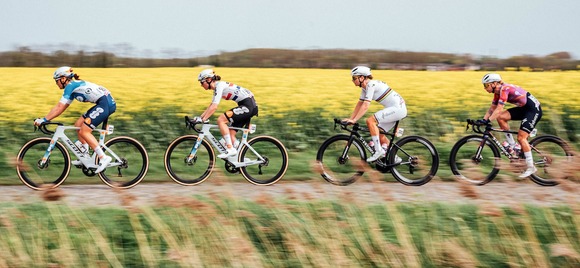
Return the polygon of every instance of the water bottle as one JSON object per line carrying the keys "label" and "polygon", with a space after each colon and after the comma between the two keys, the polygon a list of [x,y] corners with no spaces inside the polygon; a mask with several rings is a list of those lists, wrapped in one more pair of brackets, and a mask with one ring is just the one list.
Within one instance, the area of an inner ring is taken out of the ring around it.
{"label": "water bottle", "polygon": [[537,129],[534,128],[531,132],[529,136],[531,137],[535,137],[537,134]]}
{"label": "water bottle", "polygon": [[506,141],[505,140],[502,144],[502,145],[506,151],[510,154],[514,153],[513,152],[513,149],[511,145]]}
{"label": "water bottle", "polygon": [[396,133],[395,135],[396,137],[400,137],[403,136],[404,130],[403,128],[398,128]]}
{"label": "water bottle", "polygon": [[250,124],[250,128],[249,126],[250,131],[249,131],[252,135],[256,130],[256,125],[254,124]]}

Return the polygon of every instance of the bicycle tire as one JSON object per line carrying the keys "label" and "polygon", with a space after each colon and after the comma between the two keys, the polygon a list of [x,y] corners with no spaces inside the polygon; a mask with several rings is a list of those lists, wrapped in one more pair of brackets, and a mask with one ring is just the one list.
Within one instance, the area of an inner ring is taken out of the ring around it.
{"label": "bicycle tire", "polygon": [[435,176],[439,166],[439,155],[434,145],[428,140],[419,136],[407,136],[396,142],[389,154],[389,163],[395,163],[395,157],[398,156],[402,158],[401,164],[392,167],[391,172],[395,179],[401,183],[408,186],[420,186],[426,184]]}
{"label": "bicycle tire", "polygon": [[483,185],[493,180],[499,171],[500,150],[489,140],[487,140],[482,150],[482,154],[480,159],[474,159],[475,155],[479,147],[483,140],[483,137],[479,135],[469,135],[456,142],[450,153],[449,164],[453,173],[458,179],[477,185]]}
{"label": "bicycle tire", "polygon": [[[107,185],[113,188],[122,189],[127,189],[133,187],[142,181],[148,171],[149,165],[149,160],[147,152],[144,146],[134,138],[124,136],[121,136],[110,139],[104,144],[122,160],[121,165],[110,167],[99,173],[98,174],[99,178]],[[113,158],[111,164],[118,163],[117,159]],[[100,158],[97,158],[97,165]],[[106,150],[105,153],[109,154]]]}
{"label": "bicycle tire", "polygon": [[289,164],[287,151],[284,145],[278,140],[270,136],[258,136],[248,141],[249,146],[244,144],[239,153],[239,161],[259,161],[262,157],[266,162],[258,164],[240,167],[240,171],[243,177],[252,184],[259,185],[271,185],[279,181],[285,174]]}
{"label": "bicycle tire", "polygon": [[56,142],[47,163],[47,167],[41,168],[37,165],[43,157],[51,142],[51,138],[41,137],[29,141],[21,148],[17,156],[17,161],[16,168],[18,176],[23,183],[28,187],[35,190],[45,190],[51,188],[56,188],[64,182],[70,173],[70,157],[69,153],[66,149],[60,142]]}
{"label": "bicycle tire", "polygon": [[[344,159],[342,157],[344,150],[346,149],[350,139],[350,135],[338,134],[324,141],[318,150],[316,160],[321,175],[326,181],[335,185],[345,186],[353,183],[364,174],[364,169],[363,165],[366,165],[366,152],[362,144],[356,139],[353,140]],[[350,159],[352,158],[361,161],[359,162]]]}
{"label": "bicycle tire", "polygon": [[213,149],[209,143],[203,139],[197,151],[192,163],[186,163],[185,161],[190,153],[198,138],[196,135],[184,135],[171,142],[166,151],[164,157],[165,171],[172,180],[181,185],[190,186],[196,185],[203,182],[210,176],[213,171],[215,163],[215,154]]}
{"label": "bicycle tire", "polygon": [[530,179],[538,185],[547,186],[555,186],[559,184],[558,180],[562,179],[566,179],[568,175],[567,171],[573,164],[573,150],[566,142],[557,136],[549,135],[542,135],[530,141],[530,145],[534,148],[532,152],[534,163],[538,171],[530,176]]}

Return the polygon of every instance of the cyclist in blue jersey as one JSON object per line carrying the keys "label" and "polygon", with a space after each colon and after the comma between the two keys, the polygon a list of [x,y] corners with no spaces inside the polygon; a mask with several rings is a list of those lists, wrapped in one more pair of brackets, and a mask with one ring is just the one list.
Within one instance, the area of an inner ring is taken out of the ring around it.
{"label": "cyclist in blue jersey", "polygon": [[[80,128],[78,131],[78,138],[86,152],[89,145],[100,159],[99,166],[94,173],[102,172],[112,159],[110,156],[105,155],[103,151],[98,144],[97,139],[92,135],[92,130],[107,119],[110,115],[116,111],[116,104],[110,92],[104,87],[87,81],[79,80],[79,76],[68,66],[64,66],[59,68],[53,73],[53,78],[59,88],[65,90],[59,102],[49,112],[45,117],[36,119],[33,124],[37,126],[43,123],[51,120],[57,117],[63,113],[75,99],[81,102],[90,102],[95,104],[75,122],[75,126]],[[71,163],[76,166],[81,164],[79,160],[76,160]]]}

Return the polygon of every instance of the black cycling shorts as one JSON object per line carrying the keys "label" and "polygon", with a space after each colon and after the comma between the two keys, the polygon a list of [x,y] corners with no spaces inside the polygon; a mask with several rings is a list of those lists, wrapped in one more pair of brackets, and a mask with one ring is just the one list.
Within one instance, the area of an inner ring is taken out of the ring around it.
{"label": "black cycling shorts", "polygon": [[250,97],[238,102],[238,106],[227,111],[224,114],[230,123],[231,127],[237,127],[241,128],[243,127],[247,127],[250,121],[253,116],[258,114],[258,106],[257,106],[254,98]]}
{"label": "black cycling shorts", "polygon": [[511,108],[507,110],[511,116],[511,120],[522,120],[520,126],[520,130],[530,133],[535,127],[542,116],[542,110],[539,101],[532,95],[528,91],[527,96],[527,100],[525,105],[521,107],[517,107]]}

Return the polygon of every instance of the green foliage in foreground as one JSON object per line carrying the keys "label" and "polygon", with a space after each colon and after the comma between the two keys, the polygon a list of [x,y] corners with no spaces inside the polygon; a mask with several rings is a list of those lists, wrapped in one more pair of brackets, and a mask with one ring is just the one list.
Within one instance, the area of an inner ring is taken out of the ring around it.
{"label": "green foliage in foreground", "polygon": [[572,207],[508,207],[502,208],[471,205],[382,203],[373,205],[362,205],[346,197],[349,202],[325,201],[299,202],[287,200],[273,200],[266,196],[253,202],[233,199],[178,198],[161,200],[158,206],[122,209],[114,208],[77,208],[59,204],[39,203],[24,205],[1,204],[0,209],[0,267],[145,267],[304,267],[560,267],[576,267],[580,260],[579,217]]}

